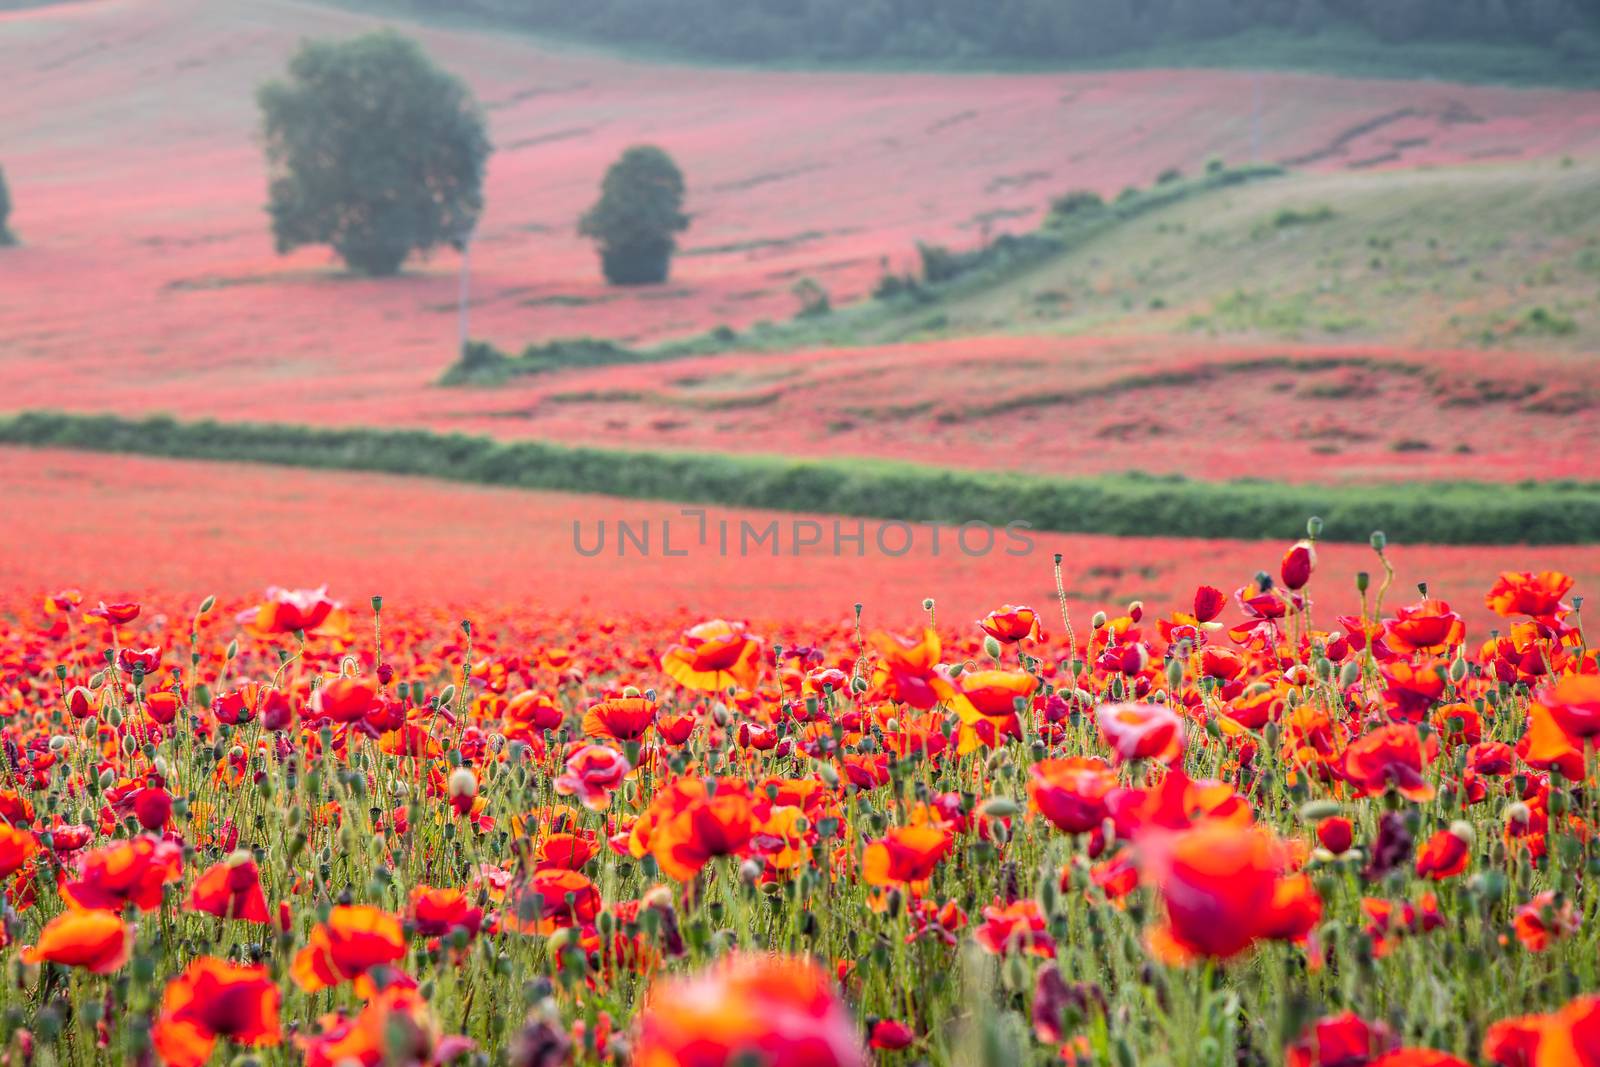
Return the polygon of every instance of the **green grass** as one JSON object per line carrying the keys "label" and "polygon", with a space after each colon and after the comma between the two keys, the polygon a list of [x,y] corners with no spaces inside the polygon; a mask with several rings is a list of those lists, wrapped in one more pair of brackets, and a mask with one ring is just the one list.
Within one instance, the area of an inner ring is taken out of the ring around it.
{"label": "green grass", "polygon": [[1143,475],[1066,479],[855,460],[795,460],[776,457],[602,449],[407,430],[325,429],[283,424],[184,422],[161,416],[138,420],[109,416],[27,413],[0,420],[0,443],[410,475],[492,485],[908,521],[1026,522],[1039,531],[1213,538],[1295,538],[1313,513],[1325,519],[1325,539],[1360,542],[1378,528],[1396,540],[1444,544],[1589,543],[1600,539],[1600,486],[1587,483],[1431,483],[1426,485],[1300,486],[1257,481],[1207,482]]}
{"label": "green grass", "polygon": [[1528,348],[1582,354],[1600,350],[1600,237],[1592,221],[1600,216],[1600,159],[1501,163],[1452,168],[1293,174],[1283,179],[1220,191],[1135,218],[1003,282],[941,302],[947,333],[1201,334],[1216,338],[1378,343],[1438,348]]}

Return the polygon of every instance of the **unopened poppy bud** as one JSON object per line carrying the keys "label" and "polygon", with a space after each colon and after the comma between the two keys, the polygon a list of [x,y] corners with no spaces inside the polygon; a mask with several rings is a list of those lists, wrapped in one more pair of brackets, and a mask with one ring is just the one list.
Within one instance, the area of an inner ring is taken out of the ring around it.
{"label": "unopened poppy bud", "polygon": [[639,698],[641,695],[641,690],[637,687],[633,685],[628,685],[623,688],[622,694],[624,698]]}
{"label": "unopened poppy bud", "polygon": [[215,604],[216,598],[213,594],[203,600],[198,610],[198,614],[203,615],[209,613]]}
{"label": "unopened poppy bud", "polygon": [[1342,665],[1339,674],[1341,688],[1348,688],[1356,684],[1361,676],[1361,667],[1359,663],[1353,660]]}
{"label": "unopened poppy bud", "polygon": [[451,773],[448,782],[448,789],[450,797],[475,797],[478,789],[478,782],[472,771],[464,767],[459,767]]}
{"label": "unopened poppy bud", "polygon": [[108,788],[115,783],[115,774],[109,767],[101,772],[98,778],[98,783],[102,789]]}
{"label": "unopened poppy bud", "polygon": [[1505,811],[1505,820],[1508,825],[1521,826],[1526,826],[1530,819],[1531,813],[1527,804],[1519,801],[1508,805]]}
{"label": "unopened poppy bud", "polygon": [[1184,664],[1181,659],[1173,658],[1166,664],[1166,675],[1169,687],[1175,691],[1181,688],[1184,676]]}
{"label": "unopened poppy bud", "polygon": [[237,657],[238,651],[238,641],[235,639],[228,644],[226,651],[226,659],[230,661]]}
{"label": "unopened poppy bud", "polygon": [[1374,531],[1370,536],[1370,544],[1373,549],[1380,554],[1386,549],[1387,543],[1386,535],[1381,531]]}
{"label": "unopened poppy bud", "polygon": [[131,735],[124,735],[121,740],[121,748],[124,755],[130,757],[137,752],[137,740]]}
{"label": "unopened poppy bud", "polygon": [[924,598],[922,605],[924,611],[933,611],[935,604],[934,598]]}
{"label": "unopened poppy bud", "polygon": [[63,735],[53,735],[49,741],[49,750],[54,753],[59,753],[66,749],[69,743],[69,739]]}
{"label": "unopened poppy bud", "polygon": [[1134,600],[1129,603],[1127,607],[1127,615],[1135,622],[1141,621],[1143,613],[1144,606],[1141,600]]}
{"label": "unopened poppy bud", "polygon": [[439,696],[439,701],[441,708],[450,705],[454,700],[457,690],[455,684],[449,684],[444,687]]}
{"label": "unopened poppy bud", "polygon": [[391,682],[394,676],[394,669],[392,665],[387,663],[383,663],[378,666],[376,671],[377,677],[381,685],[386,686]]}
{"label": "unopened poppy bud", "polygon": [[1368,572],[1361,571],[1356,574],[1356,585],[1359,593],[1364,594],[1368,591],[1370,584],[1370,576]]}
{"label": "unopened poppy bud", "polygon": [[1320,537],[1324,526],[1323,520],[1318,516],[1311,516],[1307,521],[1306,527],[1308,536],[1313,539]]}
{"label": "unopened poppy bud", "polygon": [[1299,815],[1302,820],[1309,822],[1317,822],[1338,815],[1341,809],[1339,804],[1335,801],[1329,800],[1315,800],[1302,805],[1299,810]]}
{"label": "unopened poppy bud", "polygon": [[991,658],[997,661],[1001,658],[1001,647],[998,640],[991,635],[987,635],[984,640],[984,648],[986,653]]}
{"label": "unopened poppy bud", "polygon": [[1108,617],[1104,611],[1096,611],[1091,619],[1091,626],[1095,631],[1103,628],[1107,625]]}
{"label": "unopened poppy bud", "polygon": [[1459,656],[1450,663],[1448,674],[1451,682],[1458,684],[1464,680],[1468,672],[1468,665],[1466,661],[1463,657]]}
{"label": "unopened poppy bud", "polygon": [[1011,817],[1021,813],[1022,808],[1014,799],[1002,796],[986,798],[978,806],[977,810],[980,815],[990,818],[1002,818]]}

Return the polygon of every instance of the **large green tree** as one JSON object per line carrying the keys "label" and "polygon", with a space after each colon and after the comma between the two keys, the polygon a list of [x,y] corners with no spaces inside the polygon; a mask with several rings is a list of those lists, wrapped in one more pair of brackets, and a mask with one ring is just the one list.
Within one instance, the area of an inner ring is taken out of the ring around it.
{"label": "large green tree", "polygon": [[481,109],[463,82],[435,66],[416,43],[388,30],[341,42],[307,41],[290,61],[286,78],[265,84],[259,91],[265,147],[271,175],[269,211],[278,251],[287,252],[304,245],[330,244],[352,269],[373,275],[392,275],[413,251],[424,253],[441,244],[460,246],[475,226],[483,206],[482,185],[490,145]]}
{"label": "large green tree", "polygon": [[658,283],[667,279],[677,234],[687,228],[689,220],[682,210],[685,188],[682,173],[666,151],[652,145],[631,146],[608,170],[602,182],[601,197],[580,220],[580,233],[595,240],[601,255],[603,273],[612,284],[622,285]]}

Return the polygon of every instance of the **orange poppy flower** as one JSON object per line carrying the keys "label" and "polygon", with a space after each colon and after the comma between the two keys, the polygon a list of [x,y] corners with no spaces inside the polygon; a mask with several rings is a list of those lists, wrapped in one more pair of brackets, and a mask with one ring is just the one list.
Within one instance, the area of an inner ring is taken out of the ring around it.
{"label": "orange poppy flower", "polygon": [[7,878],[23,867],[39,850],[39,844],[35,835],[29,831],[16,828],[8,824],[0,823],[0,880]]}
{"label": "orange poppy flower", "polygon": [[601,702],[590,708],[583,720],[583,729],[586,736],[610,739],[622,742],[640,740],[648,736],[655,721],[657,710],[656,702],[641,698],[619,698]]}
{"label": "orange poppy flower", "polygon": [[1473,1067],[1469,1063],[1447,1053],[1432,1049],[1403,1048],[1388,1053],[1370,1061],[1367,1067]]}
{"label": "orange poppy flower", "polygon": [[182,849],[172,841],[143,836],[92,851],[83,858],[78,878],[60,885],[61,896],[71,907],[119,911],[129,902],[145,912],[161,906],[163,885],[181,880],[182,873]]}
{"label": "orange poppy flower", "polygon": [[891,828],[884,837],[867,845],[862,857],[862,877],[867,884],[876,887],[909,886],[916,890],[926,886],[939,862],[949,853],[954,843],[953,834],[931,824]]}
{"label": "orange poppy flower", "polygon": [[1546,1017],[1535,1059],[1535,1067],[1597,1067],[1600,1063],[1600,996],[1582,996],[1570,1002],[1558,1012]]}
{"label": "orange poppy flower", "polygon": [[736,953],[689,977],[662,978],[651,988],[637,1022],[633,1061],[636,1067],[725,1067],[756,1053],[764,1067],[867,1067],[869,1060],[849,1011],[835,993],[829,974],[809,959]]}
{"label": "orange poppy flower", "polygon": [[742,623],[713,620],[698,625],[684,632],[682,643],[673,646],[662,656],[661,669],[685,688],[706,691],[721,691],[733,688],[749,690],[755,687],[758,672],[761,641],[747,633]]}
{"label": "orange poppy flower", "polygon": [[974,940],[987,951],[996,955],[1005,955],[1014,949],[1030,954],[1047,957],[1055,956],[1055,942],[1047,931],[1047,922],[1037,902],[1030,898],[1023,898],[1003,907],[991,906],[983,908],[984,922],[973,929]]}
{"label": "orange poppy flower", "polygon": [[1389,646],[1398,653],[1409,653],[1443,654],[1462,643],[1465,637],[1465,626],[1459,615],[1451,610],[1448,604],[1439,600],[1427,599],[1417,604],[1399,609],[1394,618],[1385,620]]}
{"label": "orange poppy flower", "polygon": [[976,623],[985,633],[1004,643],[1016,643],[1026,638],[1039,638],[1039,627],[1036,613],[1032,608],[1007,604],[990,613]]}
{"label": "orange poppy flower", "polygon": [[897,635],[879,632],[871,635],[870,641],[879,656],[874,672],[873,691],[878,698],[908,705],[924,711],[933,708],[942,698],[936,671],[942,652],[940,638],[930,627],[924,630],[919,641]]}
{"label": "orange poppy flower", "polygon": [[1369,796],[1381,795],[1391,784],[1403,796],[1417,802],[1431,800],[1436,791],[1423,775],[1424,760],[1430,759],[1416,728],[1405,724],[1396,724],[1374,730],[1352,741],[1345,751],[1342,768],[1346,780]]}
{"label": "orange poppy flower", "polygon": [[1118,762],[1140,759],[1150,759],[1170,765],[1182,757],[1186,743],[1186,735],[1182,719],[1167,705],[1139,703],[1102,704],[1095,711],[1102,738],[1111,747]]}
{"label": "orange poppy flower", "polygon": [[393,964],[404,957],[406,948],[402,924],[398,918],[378,908],[362,905],[343,905],[332,908],[326,921],[313,927],[306,946],[294,957],[290,976],[309,994],[366,974],[373,969]]}
{"label": "orange poppy flower", "polygon": [[986,669],[942,675],[948,690],[945,697],[964,722],[972,724],[984,719],[1008,720],[1016,714],[1018,701],[1026,702],[1038,686],[1038,678],[1024,671]]}
{"label": "orange poppy flower", "polygon": [[341,677],[319,688],[313,698],[310,719],[324,718],[337,723],[355,722],[364,719],[381,697],[380,685],[374,677]]}
{"label": "orange poppy flower", "polygon": [[214,865],[201,875],[191,892],[190,907],[213,915],[259,923],[270,922],[267,903],[260,884],[258,867],[249,854],[245,854]]}
{"label": "orange poppy flower", "polygon": [[742,792],[719,785],[715,796],[698,796],[680,808],[657,828],[651,839],[651,852],[664,873],[679,881],[688,881],[713,858],[738,853],[749,842],[754,829],[753,814],[749,797]]}
{"label": "orange poppy flower", "polygon": [[1108,813],[1106,802],[1107,795],[1117,786],[1116,774],[1105,761],[1096,757],[1072,757],[1040,761],[1031,767],[1028,788],[1032,807],[1060,830],[1074,834],[1086,833],[1099,828]]}
{"label": "orange poppy flower", "polygon": [[1548,618],[1571,609],[1561,600],[1573,587],[1574,579],[1560,571],[1537,572],[1502,572],[1484,600],[1490,610],[1503,617],[1522,615],[1538,618]]}
{"label": "orange poppy flower", "polygon": [[1535,704],[1547,710],[1554,721],[1566,734],[1576,740],[1587,740],[1600,734],[1600,674],[1572,674],[1565,675],[1542,687],[1534,695]]}
{"label": "orange poppy flower", "polygon": [[141,605],[136,602],[119,602],[108,604],[104,601],[100,601],[98,607],[85,612],[87,616],[99,618],[113,625],[124,625],[133,621],[139,617],[141,610]]}
{"label": "orange poppy flower", "polygon": [[168,1067],[202,1067],[210,1059],[219,1037],[249,1047],[276,1046],[281,1040],[279,1013],[281,994],[264,966],[236,966],[212,957],[200,957],[165,985],[159,1014],[151,1033],[156,1050]]}
{"label": "orange poppy flower", "polygon": [[60,914],[43,927],[35,945],[22,949],[21,956],[24,962],[32,964],[48,961],[74,967],[82,967],[97,975],[117,971],[130,958],[134,933],[117,913],[107,910],[74,910]]}

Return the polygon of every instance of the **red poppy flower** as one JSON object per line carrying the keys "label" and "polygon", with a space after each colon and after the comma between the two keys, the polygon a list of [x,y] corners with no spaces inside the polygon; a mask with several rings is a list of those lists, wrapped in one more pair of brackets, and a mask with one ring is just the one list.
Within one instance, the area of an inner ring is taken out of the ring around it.
{"label": "red poppy flower", "polygon": [[601,702],[590,708],[583,720],[583,729],[586,736],[611,739],[622,742],[640,740],[648,735],[655,721],[657,710],[656,702],[641,698],[619,698]]}
{"label": "red poppy flower", "polygon": [[573,751],[566,761],[564,773],[556,778],[553,783],[556,794],[564,796],[578,796],[583,805],[593,811],[603,811],[609,806],[612,793],[619,788],[632,768],[627,759],[615,750],[601,745],[585,744]]}
{"label": "red poppy flower", "polygon": [[1384,694],[1390,717],[1397,722],[1415,723],[1422,720],[1443,695],[1445,680],[1437,663],[1426,662],[1415,664],[1405,660],[1395,660],[1382,666],[1381,672],[1387,684]]}
{"label": "red poppy flower", "polygon": [[141,606],[135,602],[119,602],[108,604],[102,600],[98,607],[85,612],[87,616],[99,618],[113,625],[124,625],[137,619],[140,614]]}
{"label": "red poppy flower", "polygon": [[651,852],[664,873],[679,881],[691,880],[712,858],[738,853],[749,841],[754,829],[753,814],[749,797],[738,791],[720,786],[714,796],[698,795],[677,809],[657,827],[651,839]]}
{"label": "red poppy flower", "polygon": [[1040,635],[1036,612],[1030,607],[1005,605],[978,621],[977,625],[987,634],[1004,643],[1016,643],[1026,638],[1036,638]]}
{"label": "red poppy flower", "polygon": [[139,837],[89,852],[81,861],[79,876],[59,886],[61,895],[71,907],[119,911],[130,902],[143,912],[153,910],[161,906],[163,884],[180,881],[182,873],[182,849],[173,842],[152,837]]}
{"label": "red poppy flower", "polygon": [[265,924],[270,921],[270,915],[261,885],[257,865],[247,852],[214,865],[202,874],[191,891],[190,907],[222,918],[230,918]]}
{"label": "red poppy flower", "polygon": [[755,688],[762,641],[747,633],[742,623],[713,620],[684,631],[682,643],[673,646],[662,656],[661,669],[686,688],[707,691],[722,691],[732,688],[751,690]]}
{"label": "red poppy flower", "polygon": [[1395,724],[1374,730],[1352,741],[1345,751],[1343,762],[1344,775],[1348,781],[1369,796],[1381,795],[1391,785],[1406,798],[1419,802],[1431,799],[1436,791],[1423,775],[1424,762],[1429,758],[1416,728],[1408,725]]}
{"label": "red poppy flower", "polygon": [[1570,1002],[1559,1011],[1547,1017],[1543,1027],[1535,1060],[1536,1067],[1600,1067],[1600,996],[1581,996]]}
{"label": "red poppy flower", "polygon": [[1548,1016],[1538,1015],[1525,1015],[1497,1021],[1491,1024],[1486,1031],[1482,1048],[1483,1058],[1500,1067],[1535,1067],[1537,1051]]}
{"label": "red poppy flower", "polygon": [[754,1055],[766,1067],[867,1067],[869,1060],[847,1008],[835,993],[828,973],[811,961],[800,958],[736,953],[693,976],[661,979],[651,988],[637,1022],[632,1062],[644,1067],[692,1064],[696,1067],[728,1067]]}
{"label": "red poppy flower", "polygon": [[578,871],[551,868],[536,871],[525,884],[514,888],[508,893],[506,913],[501,920],[511,928],[521,932],[548,935],[561,928],[586,925],[592,922],[599,913],[602,902],[599,891],[591,880]]}
{"label": "red poppy flower", "polygon": [[1316,832],[1318,839],[1322,846],[1335,855],[1344,854],[1353,844],[1353,828],[1349,819],[1335,816],[1324,819],[1318,824]]}
{"label": "red poppy flower", "polygon": [[304,1056],[305,1067],[425,1067],[453,1063],[473,1048],[473,1042],[458,1035],[444,1035],[420,991],[408,985],[395,984],[375,993],[353,1017],[340,1012],[322,1016],[320,1032],[294,1038]]}
{"label": "red poppy flower", "polygon": [[873,1026],[869,1043],[872,1048],[888,1051],[897,1051],[907,1048],[916,1041],[916,1034],[911,1028],[896,1020],[882,1019]]}
{"label": "red poppy flower", "polygon": [[1147,862],[1164,903],[1166,922],[1150,934],[1150,947],[1157,957],[1173,963],[1196,957],[1227,959],[1249,950],[1258,939],[1294,940],[1305,935],[1318,919],[1321,910],[1307,879],[1281,877],[1285,858],[1282,848],[1263,830],[1217,822],[1203,822],[1151,847]]}
{"label": "red poppy flower", "polygon": [[1226,603],[1225,593],[1214,587],[1203,585],[1197,588],[1194,600],[1194,617],[1199,624],[1212,621],[1219,617]]}
{"label": "red poppy flower", "polygon": [[1396,1046],[1399,1042],[1386,1024],[1366,1020],[1352,1011],[1320,1019],[1304,1031],[1286,1051],[1285,1067],[1359,1067]]}
{"label": "red poppy flower", "polygon": [[1415,864],[1417,877],[1427,877],[1437,881],[1457,876],[1465,870],[1470,859],[1470,830],[1454,827],[1434,833],[1418,852]]}
{"label": "red poppy flower", "polygon": [[406,948],[402,925],[398,918],[378,908],[362,905],[343,905],[332,908],[327,920],[312,927],[306,946],[294,958],[290,972],[296,983],[309,994],[366,974],[373,969],[393,964],[404,957]]}
{"label": "red poppy flower", "polygon": [[28,963],[53,962],[72,967],[82,967],[97,975],[117,971],[130,958],[133,942],[133,932],[117,913],[107,910],[82,910],[74,909],[57,916],[43,927],[35,945],[22,949],[21,958]]}
{"label": "red poppy flower", "polygon": [[1027,897],[1004,907],[992,906],[983,909],[984,922],[973,929],[974,940],[989,953],[1004,955],[1014,950],[1045,957],[1054,957],[1056,944],[1047,931],[1048,924],[1037,902]]}
{"label": "red poppy flower", "polygon": [[381,688],[374,677],[341,677],[319,688],[312,699],[310,719],[322,718],[337,723],[356,722],[366,717],[380,698]]}
{"label": "red poppy flower", "polygon": [[1291,591],[1298,591],[1308,583],[1314,569],[1316,561],[1315,549],[1310,541],[1302,540],[1293,545],[1283,557],[1280,568],[1280,575],[1283,585]]}
{"label": "red poppy flower", "polygon": [[290,590],[274,587],[267,589],[267,599],[253,613],[251,627],[260,634],[286,634],[298,631],[309,632],[320,626],[339,605],[327,597],[326,586],[313,590]]}
{"label": "red poppy flower", "polygon": [[408,896],[407,918],[424,937],[441,937],[459,928],[475,936],[485,920],[483,910],[472,905],[465,891],[455,888],[436,888],[424,885],[412,887]]}
{"label": "red poppy flower", "polygon": [[1394,618],[1385,620],[1388,642],[1395,651],[1402,653],[1444,654],[1462,643],[1465,637],[1465,627],[1459,615],[1451,610],[1448,604],[1440,600],[1428,599],[1414,605],[1399,609]]}
{"label": "red poppy flower", "polygon": [[165,985],[160,1010],[151,1034],[155,1048],[168,1067],[201,1067],[209,1061],[219,1038],[250,1047],[276,1046],[281,1040],[279,1013],[281,994],[264,966],[237,966],[212,957],[200,957]]}
{"label": "red poppy flower", "polygon": [[1166,705],[1135,703],[1102,704],[1095,712],[1102,737],[1112,749],[1119,762],[1140,759],[1150,759],[1170,765],[1182,757],[1187,741],[1182,719]]}
{"label": "red poppy flower", "polygon": [[1545,951],[1557,941],[1576,933],[1581,927],[1581,916],[1568,899],[1557,902],[1555,891],[1545,891],[1537,895],[1516,911],[1513,921],[1513,927],[1518,940],[1530,952],[1539,953]]}
{"label": "red poppy flower", "polygon": [[1086,833],[1099,828],[1108,813],[1106,797],[1117,785],[1116,775],[1105,761],[1095,757],[1073,757],[1062,759],[1045,760],[1034,764],[1030,770],[1029,793],[1034,808],[1059,829],[1067,833]]}

